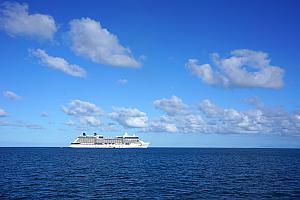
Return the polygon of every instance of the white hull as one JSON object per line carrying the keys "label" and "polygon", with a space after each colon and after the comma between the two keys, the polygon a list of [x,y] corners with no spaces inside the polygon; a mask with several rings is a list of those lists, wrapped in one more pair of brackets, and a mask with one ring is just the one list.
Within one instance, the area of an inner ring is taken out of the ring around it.
{"label": "white hull", "polygon": [[72,144],[68,147],[73,148],[148,148],[149,144],[150,143],[144,143],[141,145],[132,144],[128,145],[123,144],[117,145],[106,145],[84,144]]}
{"label": "white hull", "polygon": [[72,148],[148,148],[149,145],[150,144],[139,139],[139,137],[134,135],[130,136],[126,133],[122,136],[117,136],[114,138],[105,138],[101,135],[99,136],[95,133],[94,132],[94,136],[89,136],[84,133],[83,134],[83,135],[76,138],[74,142],[71,143],[69,147]]}

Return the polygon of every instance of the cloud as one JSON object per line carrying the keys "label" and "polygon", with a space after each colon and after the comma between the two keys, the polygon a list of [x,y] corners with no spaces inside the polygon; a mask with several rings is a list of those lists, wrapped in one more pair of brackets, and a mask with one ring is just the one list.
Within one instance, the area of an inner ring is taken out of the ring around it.
{"label": "cloud", "polygon": [[239,49],[231,52],[231,57],[222,59],[219,55],[215,53],[212,55],[212,59],[216,68],[215,70],[210,64],[205,64],[199,65],[197,59],[189,59],[186,66],[191,72],[199,78],[205,83],[210,85],[223,87],[226,88],[234,87],[245,88],[261,88],[278,89],[284,86],[283,79],[284,71],[282,68],[270,65],[270,60],[267,53],[245,49]]}
{"label": "cloud", "polygon": [[165,99],[165,98],[158,100],[154,101],[153,103],[155,107],[156,108],[162,110],[168,114],[168,115],[172,115],[184,112],[186,110],[187,106],[184,104],[183,103],[181,99],[176,96],[173,96],[169,99]]}
{"label": "cloud", "polygon": [[[289,113],[280,107],[266,107],[262,102],[253,104],[254,108],[246,110],[239,110],[232,108],[223,108],[217,105],[208,99],[205,99],[200,102],[198,109],[191,105],[185,104],[178,96],[176,101],[181,103],[178,105],[185,105],[184,113],[181,106],[173,107],[172,111],[166,109],[162,109],[161,104],[156,108],[163,110],[164,114],[158,117],[148,119],[148,126],[141,129],[142,132],[158,132],[181,133],[219,134],[267,134],[290,135],[300,135],[300,111]],[[153,102],[172,102],[173,96],[169,99],[161,99]]]}
{"label": "cloud", "polygon": [[101,109],[99,108],[94,104],[89,102],[78,100],[73,100],[69,103],[69,107],[62,106],[62,111],[68,115],[80,117],[83,116],[96,116],[101,114]]}
{"label": "cloud", "polygon": [[40,130],[45,129],[43,127],[37,124],[33,124],[29,123],[31,124],[24,124],[24,127],[29,129]]}
{"label": "cloud", "polygon": [[135,108],[124,108],[120,107],[122,108],[113,108],[113,112],[109,114],[110,118],[115,121],[117,122],[121,125],[127,128],[142,128],[147,126],[147,122],[148,118],[146,114],[147,113],[142,112]]}
{"label": "cloud", "polygon": [[41,14],[28,14],[28,4],[21,4],[14,2],[5,2],[1,5],[0,16],[0,28],[6,31],[9,35],[16,36],[26,36],[35,39],[52,40],[56,31],[57,31],[57,27],[54,20],[52,16]]}
{"label": "cloud", "polygon": [[0,117],[3,117],[8,116],[7,112],[5,110],[1,108],[0,109]]}
{"label": "cloud", "polygon": [[[105,113],[98,108],[95,104],[78,100],[74,100],[69,103],[68,107],[62,107],[62,111],[71,116],[77,121],[68,120],[65,124],[80,129],[86,129],[90,126],[99,128],[97,130],[118,131],[122,128],[127,129],[134,128],[139,132],[154,132],[196,134],[264,134],[291,135],[300,136],[300,110],[292,112],[288,112],[281,107],[267,107],[257,97],[248,100],[250,103],[255,102],[250,109],[244,110],[240,110],[233,108],[224,108],[216,104],[210,99],[201,100],[198,105],[190,105],[183,102],[183,100],[176,96],[159,99],[153,102],[154,107],[162,111],[161,116],[150,117],[145,113],[136,108],[114,107],[111,113]],[[101,116],[101,122],[99,119]]]}
{"label": "cloud", "polygon": [[0,121],[0,126],[9,126],[9,123],[6,121]]}
{"label": "cloud", "polygon": [[211,66],[212,65],[207,64],[199,65],[197,59],[189,59],[187,64],[186,65],[189,70],[195,75],[199,78],[202,79],[203,82],[210,85],[220,85],[224,87],[228,87],[229,86],[229,82],[228,78],[227,78],[219,73],[220,72],[214,72]]}
{"label": "cloud", "polygon": [[41,130],[45,128],[39,125],[34,123],[30,123],[19,120],[17,121],[12,122],[4,121],[0,121],[0,126],[4,126],[18,128],[23,128],[37,130]]}
{"label": "cloud", "polygon": [[253,105],[259,108],[263,107],[264,105],[260,98],[256,96],[255,97],[251,97],[251,98],[244,99],[244,102],[250,105]]}
{"label": "cloud", "polygon": [[75,122],[71,120],[68,120],[63,123],[68,126],[72,126],[76,123]]}
{"label": "cloud", "polygon": [[296,135],[300,135],[300,129],[296,127],[297,122],[295,119],[295,115],[287,112],[282,108],[278,107],[267,107],[262,104],[257,104],[255,108],[243,111],[239,111],[235,109],[231,108],[224,109],[219,107],[211,102],[207,109],[207,107],[203,106],[208,104],[202,102],[200,108],[200,109],[204,114],[207,118],[206,121],[213,121],[217,130],[213,130],[217,133],[245,133],[268,134],[276,134],[283,135],[281,134]]}
{"label": "cloud", "polygon": [[104,64],[110,65],[118,67],[131,67],[136,68],[142,66],[131,54],[130,50],[122,46],[119,42],[117,37],[101,26],[100,22],[98,22],[89,18],[83,18],[81,19],[75,19],[70,22],[70,29],[68,33],[71,43],[71,48],[77,55],[82,56],[91,60],[94,62]]}
{"label": "cloud", "polygon": [[106,132],[110,131],[110,132],[112,131],[120,133],[122,130],[118,124],[110,123],[106,124],[101,124],[101,127],[98,127],[98,130],[102,132]]}
{"label": "cloud", "polygon": [[41,115],[41,117],[48,117],[50,115],[46,112],[42,112]]}
{"label": "cloud", "polygon": [[[64,125],[72,126],[76,125],[77,128],[81,128],[83,127],[87,128],[87,126],[98,127],[102,130],[120,130],[115,123],[110,122],[113,121],[117,122],[121,126],[125,128],[142,128],[147,126],[147,121],[148,119],[146,113],[142,112],[135,108],[114,107],[112,113],[105,113],[98,107],[94,104],[89,102],[78,100],[72,100],[67,107],[62,105],[62,111],[66,114],[72,117],[80,123],[76,123],[71,120],[66,121]],[[107,123],[102,124],[98,117],[103,118]]]}
{"label": "cloud", "polygon": [[41,63],[42,64],[56,70],[59,70],[69,75],[77,77],[86,77],[86,71],[82,68],[77,65],[68,63],[64,58],[59,57],[55,57],[48,55],[45,51],[40,49],[35,49],[37,50],[30,50],[30,53],[34,56],[38,58]]}
{"label": "cloud", "polygon": [[164,132],[177,133],[175,132],[182,133],[204,133],[204,131],[205,125],[201,116],[195,113],[191,113],[183,115],[174,115],[172,116],[168,115],[164,115],[156,119],[151,119],[149,123],[149,126],[143,131],[150,132]]}
{"label": "cloud", "polygon": [[299,110],[295,112],[292,117],[293,120],[296,128],[299,129],[300,129],[300,110]]}
{"label": "cloud", "polygon": [[82,116],[84,117],[80,117],[80,120],[81,124],[86,125],[90,125],[95,127],[100,126],[101,123],[99,119],[98,119],[94,116]]}
{"label": "cloud", "polygon": [[223,110],[214,104],[208,99],[206,99],[202,101],[200,105],[200,109],[201,109],[203,113],[210,117],[219,116],[222,114],[223,114]]}
{"label": "cloud", "polygon": [[[66,114],[72,116],[77,120],[79,121],[79,126],[77,123],[77,128],[81,128],[87,126],[99,127],[101,124],[100,120],[97,117],[102,114],[103,114],[102,110],[94,104],[86,101],[77,100],[73,100],[69,103],[69,107],[62,106],[62,111]],[[72,126],[76,125],[75,121],[69,120],[65,122],[65,125]]]}
{"label": "cloud", "polygon": [[128,82],[128,80],[126,79],[120,79],[116,82],[120,85],[126,85]]}
{"label": "cloud", "polygon": [[142,130],[148,132],[168,132],[173,133],[177,132],[184,133],[203,132],[203,121],[202,117],[187,105],[177,96],[173,96],[168,99],[165,98],[153,101],[153,105],[158,109],[166,113],[158,118],[151,119],[148,127]]}
{"label": "cloud", "polygon": [[3,91],[3,96],[10,100],[14,101],[15,100],[20,100],[22,97],[11,91],[5,91],[4,93]]}
{"label": "cloud", "polygon": [[178,130],[177,126],[173,123],[164,122],[164,121],[160,119],[155,119],[157,120],[151,120],[149,127],[143,130],[146,132],[165,132],[174,133],[178,132]]}

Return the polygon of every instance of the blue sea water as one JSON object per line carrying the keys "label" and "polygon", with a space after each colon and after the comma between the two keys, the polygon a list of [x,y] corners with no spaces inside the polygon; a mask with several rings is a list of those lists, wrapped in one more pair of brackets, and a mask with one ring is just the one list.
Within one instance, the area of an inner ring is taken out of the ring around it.
{"label": "blue sea water", "polygon": [[0,199],[126,199],[300,199],[300,149],[236,149],[170,148],[126,149],[82,149],[60,148],[0,148]]}

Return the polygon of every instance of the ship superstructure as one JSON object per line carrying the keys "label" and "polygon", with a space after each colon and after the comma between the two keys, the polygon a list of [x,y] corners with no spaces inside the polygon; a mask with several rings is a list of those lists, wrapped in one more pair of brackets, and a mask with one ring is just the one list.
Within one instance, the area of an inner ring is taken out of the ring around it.
{"label": "ship superstructure", "polygon": [[76,138],[74,142],[73,141],[69,147],[76,148],[147,148],[150,144],[145,142],[141,141],[138,136],[132,135],[134,136],[131,136],[126,133],[122,136],[117,136],[113,138],[108,138],[101,135],[97,135],[95,132],[94,135],[86,135],[84,132],[82,135]]}

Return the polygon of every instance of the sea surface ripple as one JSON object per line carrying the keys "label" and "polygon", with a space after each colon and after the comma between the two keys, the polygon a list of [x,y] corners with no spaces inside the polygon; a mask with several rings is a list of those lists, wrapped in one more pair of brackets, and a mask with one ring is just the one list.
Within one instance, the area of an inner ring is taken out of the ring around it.
{"label": "sea surface ripple", "polygon": [[60,148],[0,148],[0,199],[126,199],[300,199],[300,149],[252,149],[174,148],[124,149],[82,149]]}

